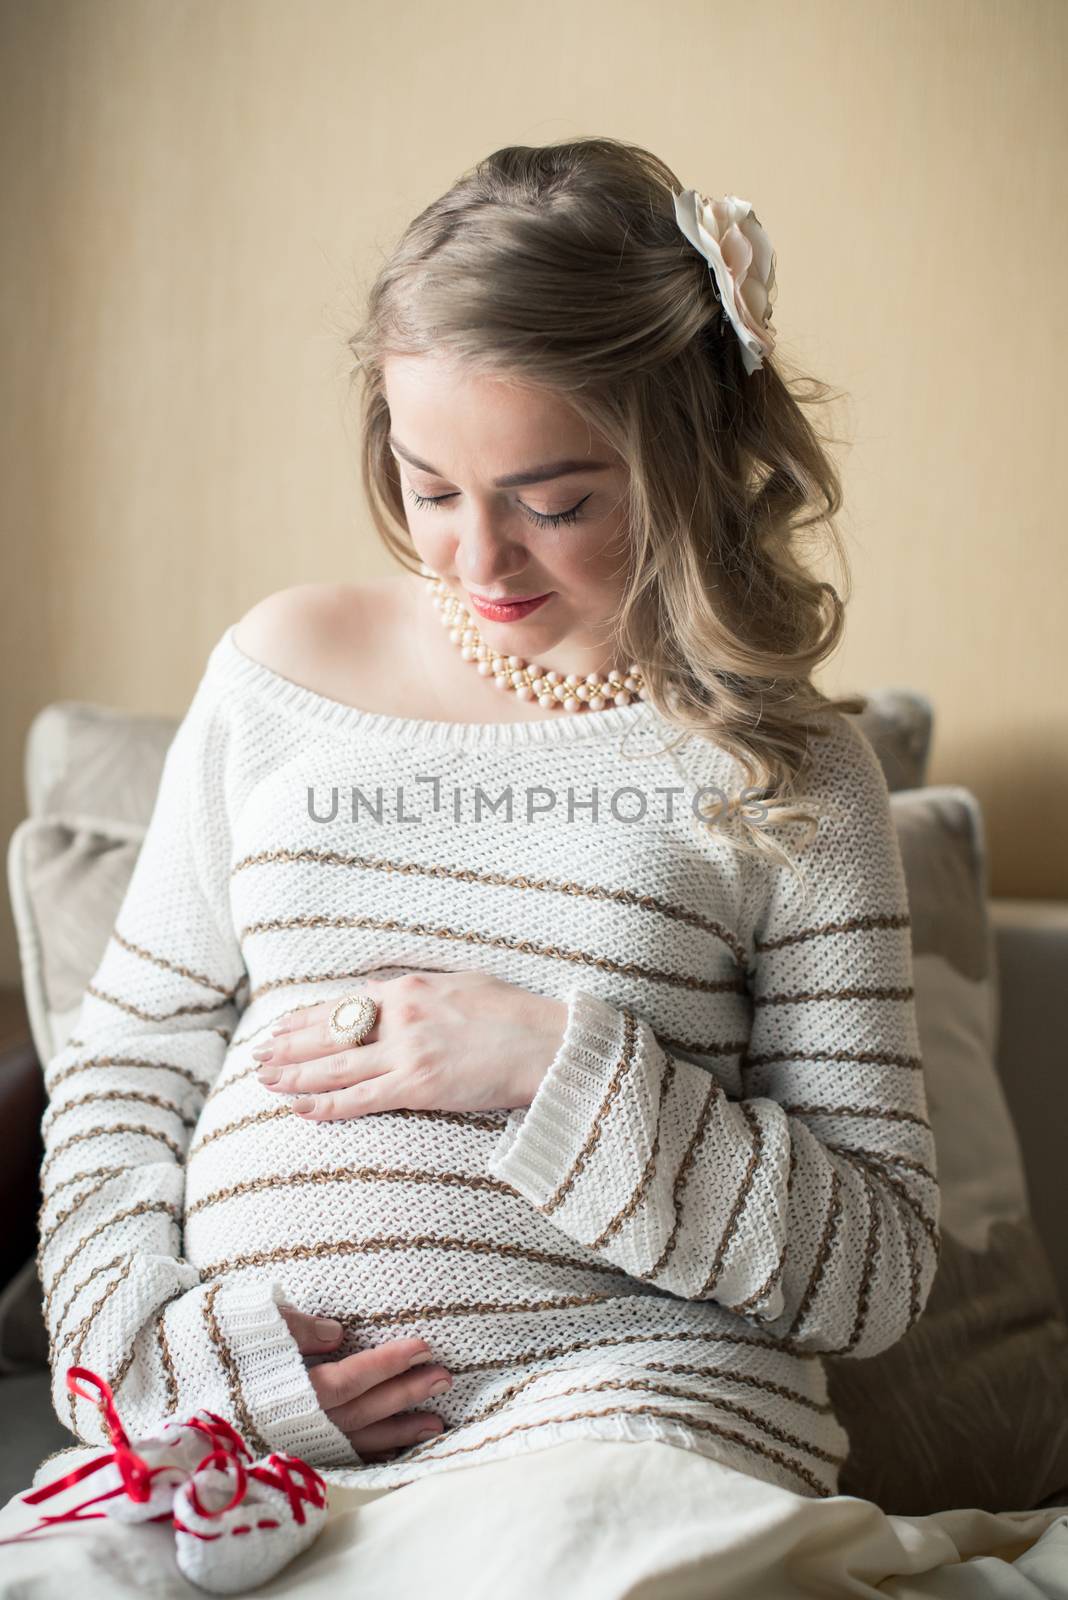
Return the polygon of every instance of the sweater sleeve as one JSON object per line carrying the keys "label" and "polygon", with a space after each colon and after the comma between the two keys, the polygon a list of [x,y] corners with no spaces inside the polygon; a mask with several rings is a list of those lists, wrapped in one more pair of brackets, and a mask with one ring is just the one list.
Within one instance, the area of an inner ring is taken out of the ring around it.
{"label": "sweater sleeve", "polygon": [[184,1165],[190,1134],[237,1024],[245,965],[229,912],[230,832],[226,801],[229,718],[208,669],[168,750],[152,815],[112,932],[84,996],[71,1039],[47,1064],[39,1256],[56,1415],[88,1444],[105,1436],[94,1404],[72,1396],[64,1383],[69,1366],[83,1364],[109,1381],[131,1439],[151,1431],[168,1415],[209,1408],[230,1419],[258,1454],[275,1448],[303,1455],[319,1465],[350,1465],[360,1458],[318,1405],[305,1363],[279,1311],[280,1285],[266,1281],[221,1277],[202,1285],[196,1269],[182,1258]]}
{"label": "sweater sleeve", "polygon": [[940,1196],[915,1014],[910,921],[903,867],[884,776],[871,744],[841,716],[813,763],[812,795],[825,807],[815,832],[792,857],[805,881],[778,865],[751,867],[751,1031],[741,1069],[743,1098],[732,1099],[708,1069],[664,1049],[646,1020],[578,986],[570,989],[564,1039],[529,1107],[511,1112],[490,1167],[574,1240],[631,1275],[687,1299],[714,1299],[789,1347],[857,1358],[873,1356],[902,1338],[925,1306],[938,1263]]}

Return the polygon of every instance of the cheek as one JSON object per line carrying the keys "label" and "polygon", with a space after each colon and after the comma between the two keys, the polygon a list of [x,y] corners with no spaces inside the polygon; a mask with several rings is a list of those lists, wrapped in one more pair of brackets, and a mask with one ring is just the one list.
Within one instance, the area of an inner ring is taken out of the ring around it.
{"label": "cheek", "polygon": [[555,554],[557,567],[566,570],[576,585],[598,594],[614,593],[619,584],[628,542],[623,516],[618,514],[614,517],[602,519],[585,527],[581,525],[560,532],[570,534],[570,539],[560,539]]}
{"label": "cheek", "polygon": [[427,514],[421,514],[417,511],[408,513],[408,525],[409,535],[418,556],[426,564],[436,570],[451,560],[451,552],[454,543],[443,529],[427,526]]}

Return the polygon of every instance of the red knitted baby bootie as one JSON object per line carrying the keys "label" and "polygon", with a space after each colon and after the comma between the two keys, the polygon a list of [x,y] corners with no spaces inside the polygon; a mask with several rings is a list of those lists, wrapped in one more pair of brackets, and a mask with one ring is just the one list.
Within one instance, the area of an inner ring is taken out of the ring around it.
{"label": "red knitted baby bootie", "polygon": [[274,1576],[318,1536],[326,1517],[326,1488],[324,1480],[300,1458],[276,1453],[248,1468],[237,1455],[221,1449],[212,1453],[175,1493],[173,1512],[178,1567],[196,1585],[214,1594],[240,1594]]}
{"label": "red knitted baby bootie", "polygon": [[[178,1567],[193,1584],[214,1594],[246,1593],[276,1573],[317,1537],[326,1518],[326,1484],[320,1475],[299,1457],[275,1453],[256,1463],[245,1441],[225,1419],[205,1409],[182,1421],[168,1421],[155,1433],[132,1445],[117,1412],[111,1387],[87,1368],[71,1367],[65,1378],[70,1391],[98,1405],[111,1446],[56,1480],[20,1497],[34,1506],[100,1472],[96,1495],[61,1513],[43,1514],[38,1524],[0,1543],[14,1543],[60,1525],[106,1517],[128,1523],[148,1521],[173,1522]],[[97,1395],[80,1387],[84,1381],[94,1386]]]}
{"label": "red knitted baby bootie", "polygon": [[[183,1421],[167,1420],[157,1432],[132,1445],[118,1415],[110,1385],[89,1369],[75,1366],[67,1370],[66,1383],[71,1392],[97,1405],[111,1446],[60,1478],[20,1497],[27,1505],[36,1505],[98,1474],[95,1495],[60,1514],[43,1514],[39,1524],[25,1533],[37,1533],[53,1525],[106,1517],[125,1522],[170,1521],[175,1490],[188,1478],[206,1455],[224,1451],[252,1460],[251,1452],[229,1422],[206,1409]],[[90,1383],[96,1393],[81,1386]]]}
{"label": "red knitted baby bootie", "polygon": [[175,1492],[187,1481],[206,1458],[221,1453],[241,1458],[248,1465],[254,1458],[243,1439],[225,1419],[210,1411],[202,1409],[183,1421],[169,1419],[156,1432],[137,1441],[134,1454],[147,1470],[149,1493],[146,1501],[131,1495],[126,1486],[128,1476],[126,1462],[117,1452],[101,1471],[98,1486],[115,1495],[105,1507],[106,1515],[121,1521],[164,1520],[171,1516]]}

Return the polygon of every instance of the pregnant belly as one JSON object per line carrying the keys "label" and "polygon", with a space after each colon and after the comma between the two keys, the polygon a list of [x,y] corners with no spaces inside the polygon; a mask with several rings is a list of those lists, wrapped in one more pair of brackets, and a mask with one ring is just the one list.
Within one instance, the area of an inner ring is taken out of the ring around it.
{"label": "pregnant belly", "polygon": [[376,1114],[337,1123],[307,1123],[248,1076],[224,1088],[209,1100],[191,1143],[186,1184],[185,1255],[205,1279],[247,1271],[278,1281],[293,1304],[365,1329],[360,1344],[381,1342],[443,1319],[503,1315],[528,1307],[546,1309],[623,1295],[661,1296],[574,1243],[487,1168],[508,1113],[397,1112]]}

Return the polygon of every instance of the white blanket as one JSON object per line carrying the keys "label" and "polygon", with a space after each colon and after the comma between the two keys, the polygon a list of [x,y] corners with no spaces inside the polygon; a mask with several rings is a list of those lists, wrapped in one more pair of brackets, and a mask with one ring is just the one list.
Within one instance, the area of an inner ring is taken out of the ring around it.
{"label": "white blanket", "polygon": [[[331,1487],[329,1521],[315,1544],[256,1594],[326,1600],[657,1600],[792,1600],[796,1597],[875,1596],[899,1600],[1068,1600],[1068,1507],[997,1514],[966,1508],[924,1517],[887,1516],[871,1502],[844,1495],[821,1499],[801,1497],[684,1449],[658,1442],[581,1440],[429,1476],[392,1491]],[[130,1526],[102,1520],[0,1547],[0,1595],[19,1600],[154,1596],[188,1599],[196,1594],[175,1568],[172,1532],[165,1526]],[[38,1513],[15,1498],[0,1513],[0,1539],[33,1525]],[[68,1500],[58,1495],[40,1507],[49,1513],[88,1497],[92,1478]],[[53,1462],[37,1481],[54,1481]]]}

